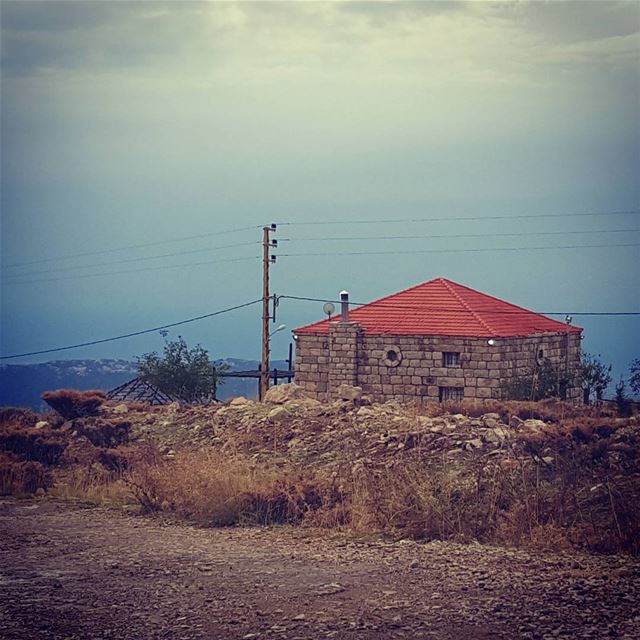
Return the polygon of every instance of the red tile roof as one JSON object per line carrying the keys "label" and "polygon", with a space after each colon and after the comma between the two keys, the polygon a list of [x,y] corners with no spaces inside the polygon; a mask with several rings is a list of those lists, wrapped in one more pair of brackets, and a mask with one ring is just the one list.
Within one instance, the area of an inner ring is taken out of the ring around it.
{"label": "red tile roof", "polygon": [[[554,320],[443,278],[437,278],[351,310],[348,319],[360,323],[366,335],[441,335],[467,337],[518,337],[551,332],[556,333],[561,332],[580,333],[583,329]],[[340,321],[340,315],[296,329],[297,334],[327,334],[330,322]]]}

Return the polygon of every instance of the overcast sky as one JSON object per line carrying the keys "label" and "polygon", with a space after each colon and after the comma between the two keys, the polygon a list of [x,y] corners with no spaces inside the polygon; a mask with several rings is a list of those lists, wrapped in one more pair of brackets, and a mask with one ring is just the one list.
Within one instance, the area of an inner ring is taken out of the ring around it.
{"label": "overcast sky", "polygon": [[[640,175],[640,4],[636,2],[55,2],[2,1],[2,353],[6,355],[82,342],[161,325],[257,299],[261,294],[258,225],[274,222],[299,223],[278,227],[279,258],[271,273],[274,293],[332,298],[345,287],[356,301],[366,301],[441,276],[541,312],[639,311]],[[172,330],[216,356],[259,357],[260,305]],[[614,362],[619,373],[640,353],[637,318],[574,316],[574,323],[585,328],[585,349]],[[61,358],[128,357],[163,346],[160,334],[148,336],[16,362]],[[321,303],[281,300],[278,320],[291,328],[322,317]],[[282,332],[274,338],[274,357],[284,356],[290,333]]]}

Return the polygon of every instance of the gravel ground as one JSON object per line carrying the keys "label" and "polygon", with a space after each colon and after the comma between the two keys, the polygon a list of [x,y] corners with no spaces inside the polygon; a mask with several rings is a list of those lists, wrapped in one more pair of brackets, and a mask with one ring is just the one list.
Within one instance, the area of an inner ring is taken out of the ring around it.
{"label": "gravel ground", "polygon": [[513,550],[471,544],[365,541],[342,538],[294,528],[200,529],[122,513],[45,500],[21,501],[5,499],[0,502],[0,638],[7,639],[201,639],[384,639],[397,638],[455,640],[487,639],[640,638],[640,560],[628,557]]}

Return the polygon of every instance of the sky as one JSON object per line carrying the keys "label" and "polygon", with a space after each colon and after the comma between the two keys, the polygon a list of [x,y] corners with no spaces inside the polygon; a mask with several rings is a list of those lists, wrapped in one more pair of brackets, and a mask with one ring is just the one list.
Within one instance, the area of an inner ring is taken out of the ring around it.
{"label": "sky", "polygon": [[[1,1],[1,352],[4,356],[80,343],[152,328],[253,301],[261,297],[261,226],[277,222],[278,258],[271,270],[271,289],[279,295],[334,299],[345,288],[356,302],[366,302],[436,277],[444,277],[561,320],[567,312],[585,330],[584,349],[614,364],[617,378],[640,353],[639,316],[585,316],[578,313],[640,311],[640,34],[639,2],[82,2]],[[169,330],[219,357],[260,357],[260,304]],[[130,357],[162,348],[164,338],[156,332],[82,349],[2,361],[16,363],[68,358]],[[292,328],[322,318],[322,303],[281,298],[276,323]],[[291,337],[289,329],[273,336],[273,357],[284,357]]]}

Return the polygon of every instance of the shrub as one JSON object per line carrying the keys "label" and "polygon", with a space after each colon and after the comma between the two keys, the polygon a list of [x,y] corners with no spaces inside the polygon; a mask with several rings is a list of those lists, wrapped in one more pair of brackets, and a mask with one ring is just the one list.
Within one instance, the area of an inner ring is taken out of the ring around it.
{"label": "shrub", "polygon": [[183,452],[173,460],[165,460],[158,464],[137,464],[128,479],[135,497],[146,511],[166,511],[195,522],[212,526],[227,526],[241,524],[299,523],[307,512],[321,508],[324,503],[322,486],[303,474],[256,468],[243,461],[225,458],[213,451]]}
{"label": "shrub", "polygon": [[0,495],[17,495],[34,494],[40,489],[45,490],[50,487],[52,483],[52,479],[50,474],[43,465],[37,462],[27,461],[21,461],[6,453],[0,451]]}
{"label": "shrub", "polygon": [[550,398],[565,398],[567,391],[574,383],[574,376],[553,363],[546,357],[541,365],[537,365],[535,369],[524,375],[516,377],[503,383],[500,388],[503,400],[524,400],[535,401]]}
{"label": "shrub", "polygon": [[104,448],[112,448],[125,443],[128,439],[131,427],[130,421],[113,421],[102,419],[80,419],[73,422],[72,427],[79,434],[85,436],[94,446]]}
{"label": "shrub", "polygon": [[31,428],[26,429],[17,427],[9,427],[0,432],[0,449],[14,454],[19,457],[44,464],[49,466],[57,464],[67,445],[64,435],[59,431],[54,431],[49,426],[41,429]]}
{"label": "shrub", "polygon": [[633,408],[630,400],[627,395],[625,381],[621,378],[616,386],[615,391],[616,392],[615,399],[618,415],[621,417],[628,417],[632,415]]}
{"label": "shrub", "polygon": [[162,356],[155,352],[142,355],[137,360],[138,375],[144,380],[169,395],[186,402],[205,402],[215,399],[217,387],[220,383],[220,373],[226,369],[226,364],[217,364],[210,360],[207,350],[198,345],[190,350],[182,336],[176,340],[166,342]]}
{"label": "shrub", "polygon": [[97,415],[101,405],[106,401],[107,397],[105,393],[99,390],[81,391],[70,389],[62,389],[53,391],[47,391],[42,394],[43,400],[63,417],[67,420],[71,420],[82,417]]}
{"label": "shrub", "polygon": [[12,407],[4,407],[0,409],[0,429],[8,427],[33,427],[39,419],[39,415],[29,409]]}

